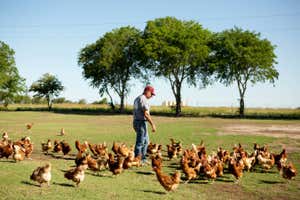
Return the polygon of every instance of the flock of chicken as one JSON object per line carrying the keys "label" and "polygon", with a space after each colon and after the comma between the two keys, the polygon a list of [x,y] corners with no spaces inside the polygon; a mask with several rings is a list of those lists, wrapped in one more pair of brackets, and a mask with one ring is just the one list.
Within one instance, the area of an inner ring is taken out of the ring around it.
{"label": "flock of chicken", "polygon": [[[183,149],[181,142],[170,138],[170,144],[166,145],[167,149],[167,156],[169,160],[180,158],[180,168],[185,176],[181,178],[181,172],[177,170],[173,175],[169,175],[163,172],[163,157],[162,152],[164,151],[161,144],[154,144],[150,142],[147,152],[152,161],[151,164],[159,182],[167,191],[172,191],[176,189],[180,183],[182,178],[186,183],[194,179],[203,178],[214,180],[218,177],[223,176],[225,167],[227,172],[231,174],[236,178],[236,183],[242,177],[244,170],[251,171],[256,164],[265,170],[270,170],[275,164],[283,178],[290,179],[294,178],[297,173],[296,169],[292,163],[287,161],[287,154],[284,148],[281,153],[277,154],[271,153],[266,145],[261,148],[258,144],[254,144],[253,153],[249,154],[244,150],[241,144],[234,147],[232,153],[219,147],[216,154],[207,155],[205,146],[203,142],[198,145],[192,144],[190,149]],[[64,172],[64,177],[75,182],[77,187],[85,178],[85,171],[88,169],[98,173],[103,170],[108,169],[115,175],[122,173],[124,169],[142,166],[141,159],[141,155],[134,155],[134,146],[128,147],[126,144],[113,142],[112,153],[108,152],[108,147],[105,142],[101,144],[92,144],[87,142],[81,143],[76,139],[75,144],[77,151],[75,159],[76,167]],[[8,135],[5,131],[2,136],[2,141],[0,141],[0,158],[6,157],[7,159],[11,156],[16,162],[24,160],[26,158],[31,159],[30,156],[33,150],[33,145],[29,137],[24,137],[17,141],[13,142],[8,138]],[[72,150],[71,146],[65,141],[60,141],[54,140],[53,145],[50,139],[45,143],[41,144],[42,150],[47,156],[50,150],[54,153],[63,153],[64,156],[69,154]],[[35,169],[30,177],[33,181],[37,181],[41,187],[44,182],[49,186],[51,178],[51,163],[44,165]],[[64,134],[63,128],[60,135]]]}

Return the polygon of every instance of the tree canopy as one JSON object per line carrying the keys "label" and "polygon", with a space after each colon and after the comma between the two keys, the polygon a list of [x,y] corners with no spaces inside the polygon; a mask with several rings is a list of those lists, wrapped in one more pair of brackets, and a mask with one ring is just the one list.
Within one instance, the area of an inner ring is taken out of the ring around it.
{"label": "tree canopy", "polygon": [[120,97],[120,111],[124,111],[124,100],[130,91],[129,82],[133,77],[139,77],[140,73],[139,63],[138,63],[136,58],[137,52],[137,42],[141,32],[135,28],[127,26],[119,28],[107,33],[95,42],[87,46],[80,51],[78,63],[83,69],[83,74],[84,78],[90,80],[90,85],[95,88],[99,88],[99,95],[107,94],[110,98],[112,106],[114,110],[113,98],[112,100],[111,89]]}
{"label": "tree canopy", "polygon": [[271,44],[271,42],[266,39],[261,39],[260,33],[251,32],[247,30],[245,31],[237,27],[215,34],[213,45],[213,60],[212,64],[214,65],[216,72],[216,78],[227,86],[235,82],[236,82],[239,90],[240,98],[240,115],[244,116],[244,98],[248,83],[256,84],[258,82],[263,82],[268,81],[272,83],[277,79],[279,74],[274,65],[277,64],[276,60],[276,56],[274,52],[275,46]]}
{"label": "tree canopy", "polygon": [[53,101],[53,98],[59,96],[60,93],[64,90],[64,86],[62,85],[61,81],[59,81],[57,77],[48,73],[46,73],[38,80],[32,84],[29,90],[30,91],[35,93],[34,97],[45,97],[47,101],[48,105],[48,109],[51,110]]}
{"label": "tree canopy", "polygon": [[14,98],[21,93],[25,91],[26,87],[25,86],[25,79],[20,76],[17,68],[15,63],[14,54],[15,54],[14,50],[9,47],[8,45],[1,41],[0,42],[0,101],[4,102],[3,103],[6,108],[10,102],[13,102]]}
{"label": "tree canopy", "polygon": [[140,43],[143,54],[140,57],[144,65],[154,76],[163,77],[169,81],[171,88],[176,100],[176,116],[180,115],[181,109],[181,91],[182,85],[185,81],[190,85],[195,86],[197,85],[204,86],[208,84],[208,79],[212,72],[207,62],[207,60],[210,54],[210,49],[209,45],[212,35],[210,31],[204,28],[198,23],[194,21],[185,21],[179,20],[173,17],[166,17],[164,18],[159,18],[152,21],[148,21],[144,31],[142,39]]}

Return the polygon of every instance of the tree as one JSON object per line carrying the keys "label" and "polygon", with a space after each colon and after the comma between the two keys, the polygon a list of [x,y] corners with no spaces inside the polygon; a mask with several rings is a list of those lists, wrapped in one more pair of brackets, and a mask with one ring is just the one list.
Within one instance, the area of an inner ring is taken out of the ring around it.
{"label": "tree", "polygon": [[233,84],[231,83],[236,82],[238,87],[240,98],[240,107],[239,112],[240,116],[244,116],[244,98],[248,83],[250,82],[254,85],[255,83],[268,81],[272,83],[277,79],[279,74],[274,66],[277,62],[275,60],[276,56],[274,52],[275,47],[266,39],[261,39],[260,34],[255,32],[245,31],[236,27],[235,28],[216,34],[213,44],[213,60],[212,62],[216,69],[216,77],[219,81],[227,86]]}
{"label": "tree", "polygon": [[14,56],[15,52],[8,45],[1,41],[0,42],[0,101],[2,101],[3,102],[5,107],[7,107],[9,103],[13,102],[15,98],[23,92],[24,92],[26,88],[25,85],[25,79],[20,76],[17,68],[15,64]]}
{"label": "tree", "polygon": [[144,55],[141,55],[141,59],[146,67],[154,76],[163,77],[169,81],[171,88],[176,100],[176,116],[179,116],[181,112],[181,103],[182,99],[181,92],[182,85],[185,81],[190,85],[195,86],[198,84],[204,88],[208,83],[209,77],[212,72],[206,62],[210,52],[210,49],[208,45],[212,34],[207,30],[202,28],[200,24],[194,21],[182,21],[172,17],[167,17],[165,18],[159,18],[152,21],[148,21],[143,34],[143,40],[141,40],[141,48]]}
{"label": "tree", "polygon": [[37,93],[33,96],[35,97],[39,97],[40,98],[45,97],[47,101],[49,111],[51,110],[53,101],[53,98],[59,96],[60,92],[64,90],[64,88],[62,84],[58,79],[58,78],[53,75],[46,73],[38,80],[32,84],[29,91]]}
{"label": "tree", "polygon": [[140,36],[140,31],[135,28],[127,26],[119,28],[107,33],[93,44],[88,45],[80,51],[78,63],[83,69],[83,77],[90,80],[90,85],[95,88],[98,88],[100,96],[107,94],[110,99],[112,108],[114,109],[114,105],[111,93],[111,89],[120,97],[120,112],[124,112],[124,100],[129,91],[129,81],[133,78],[139,77],[140,71],[137,60],[135,58],[137,47],[137,41]]}

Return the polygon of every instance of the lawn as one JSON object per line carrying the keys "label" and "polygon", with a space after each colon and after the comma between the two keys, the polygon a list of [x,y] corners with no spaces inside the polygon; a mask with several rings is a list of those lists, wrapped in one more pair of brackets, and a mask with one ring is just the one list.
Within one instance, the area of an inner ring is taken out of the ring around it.
{"label": "lawn", "polygon": [[[129,145],[134,144],[135,134],[132,128],[132,115],[102,115],[64,114],[44,112],[0,112],[0,132],[7,131],[11,139],[16,140],[24,136],[30,136],[35,146],[32,160],[26,160],[16,164],[10,157],[7,161],[4,157],[0,162],[0,199],[137,199],[299,199],[300,191],[300,179],[298,174],[295,180],[287,181],[281,177],[275,167],[267,172],[257,169],[253,172],[246,172],[238,184],[234,183],[234,178],[229,174],[225,173],[224,177],[218,179],[214,182],[201,179],[185,184],[180,184],[177,190],[171,193],[166,193],[157,180],[150,167],[134,168],[128,170],[114,178],[109,171],[104,171],[97,175],[90,171],[86,172],[86,178],[77,189],[73,183],[63,177],[63,171],[74,165],[74,159],[56,158],[50,155],[41,154],[41,142],[50,139],[67,140],[72,146],[72,153],[66,158],[73,158],[76,153],[74,143],[77,139],[81,141],[88,140],[91,144],[105,142],[111,147],[113,141],[124,142]],[[249,120],[206,118],[178,118],[153,116],[157,126],[157,133],[149,135],[152,142],[163,144],[165,149],[171,137],[181,141],[185,148],[190,148],[192,143],[198,144],[203,139],[209,154],[216,151],[219,146],[229,150],[236,144],[241,143],[248,152],[252,152],[253,143],[268,144],[272,152],[279,153],[284,146],[288,151],[288,160],[293,162],[299,172],[300,166],[300,138],[276,137],[261,135],[231,133],[222,129],[223,125],[238,124],[248,124],[253,126],[278,125],[291,126],[300,124],[299,120],[284,121],[280,120]],[[37,187],[37,184],[29,180],[29,176],[36,167],[44,164],[49,161],[52,165],[52,178],[50,187]],[[173,173],[179,166],[179,159],[170,161],[166,159],[164,163],[163,171],[167,173]],[[31,130],[27,131],[24,124],[34,122]],[[58,136],[61,128],[65,128],[66,136]]]}

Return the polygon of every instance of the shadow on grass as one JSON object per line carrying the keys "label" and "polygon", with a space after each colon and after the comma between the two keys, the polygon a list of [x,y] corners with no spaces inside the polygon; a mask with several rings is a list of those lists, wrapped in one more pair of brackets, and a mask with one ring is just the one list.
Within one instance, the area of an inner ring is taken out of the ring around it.
{"label": "shadow on grass", "polygon": [[21,181],[22,184],[31,185],[31,186],[40,187],[40,185],[35,184],[28,181]]}
{"label": "shadow on grass", "polygon": [[67,183],[59,183],[53,182],[53,185],[57,185],[65,187],[75,187],[75,185]]}
{"label": "shadow on grass", "polygon": [[154,175],[155,173],[151,171],[136,171],[137,174],[146,175]]}
{"label": "shadow on grass", "polygon": [[260,180],[259,183],[270,184],[282,184],[285,182],[281,181],[272,181],[264,180]]}
{"label": "shadow on grass", "polygon": [[47,154],[49,155],[56,159],[70,160],[76,160],[73,158],[69,157],[65,157],[62,155],[61,155]]}
{"label": "shadow on grass", "polygon": [[263,173],[272,174],[276,174],[279,172],[275,171],[271,171],[262,169],[253,169],[253,171],[251,172],[258,173]]}
{"label": "shadow on grass", "polygon": [[14,163],[16,162],[14,160],[10,160],[6,159],[7,160],[0,160],[0,162]]}
{"label": "shadow on grass", "polygon": [[149,190],[139,190],[146,193],[158,194],[159,195],[165,195],[169,193],[165,192],[157,191]]}

